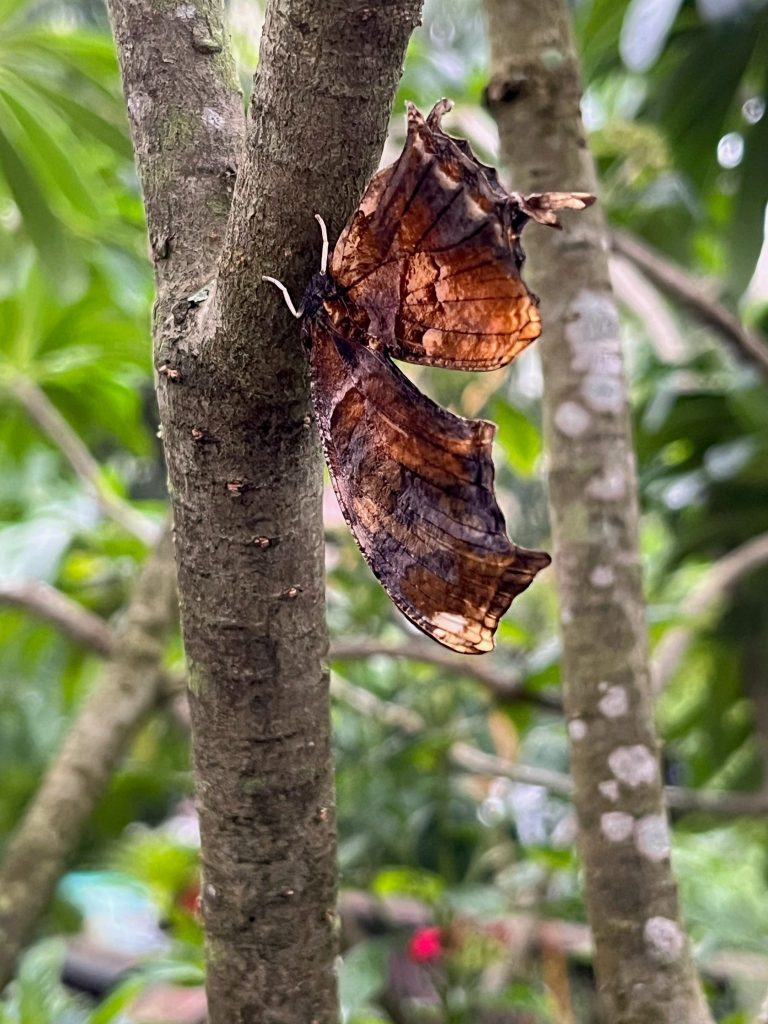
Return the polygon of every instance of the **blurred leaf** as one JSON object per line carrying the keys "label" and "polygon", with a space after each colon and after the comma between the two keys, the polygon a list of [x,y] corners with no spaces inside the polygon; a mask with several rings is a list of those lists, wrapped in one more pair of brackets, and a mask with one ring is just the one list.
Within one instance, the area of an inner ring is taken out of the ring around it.
{"label": "blurred leaf", "polygon": [[377,874],[372,884],[372,891],[381,896],[394,895],[409,896],[431,904],[437,902],[445,888],[445,883],[441,877],[434,873],[414,868],[400,867],[394,867],[382,870]]}
{"label": "blurred leaf", "polygon": [[369,1008],[369,1004],[386,985],[387,975],[387,968],[392,946],[391,940],[376,939],[358,943],[344,954],[339,974],[339,995],[343,1020],[347,1021]]}
{"label": "blurred leaf", "polygon": [[491,416],[498,426],[498,438],[507,459],[513,470],[523,476],[532,476],[542,448],[541,434],[538,428],[521,412],[500,396],[495,396],[491,403]]}
{"label": "blurred leaf", "polygon": [[111,1024],[115,1021],[119,1022],[125,1020],[123,1013],[135,1000],[147,986],[149,980],[141,976],[137,976],[129,979],[117,985],[110,994],[88,1015],[87,1024]]}

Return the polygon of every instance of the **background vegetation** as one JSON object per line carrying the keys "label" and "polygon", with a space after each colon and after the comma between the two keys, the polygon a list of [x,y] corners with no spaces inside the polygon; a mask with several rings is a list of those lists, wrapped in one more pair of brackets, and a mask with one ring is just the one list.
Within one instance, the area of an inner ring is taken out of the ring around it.
{"label": "background vegetation", "polygon": [[[585,75],[584,113],[602,175],[602,201],[617,233],[614,267],[631,367],[651,636],[656,648],[667,781],[677,787],[673,855],[687,920],[718,1021],[750,1021],[768,983],[768,773],[768,401],[768,258],[763,248],[768,187],[768,6],[758,0],[582,0],[574,11]],[[0,845],[7,839],[102,666],[98,652],[31,613],[20,586],[41,581],[107,622],[116,622],[166,508],[151,373],[149,333],[152,287],[142,210],[111,39],[100,3],[0,2],[0,500],[0,779]],[[559,660],[553,585],[545,576],[519,601],[500,629],[500,650],[481,664],[446,659],[414,638],[364,566],[329,494],[326,509],[329,619],[335,644],[334,710],[342,882],[343,1004],[349,1022],[433,1020],[591,1021],[595,1018],[572,813],[566,796],[567,744],[558,702]],[[181,991],[201,982],[201,939],[196,917],[196,840],[184,710],[169,701],[145,724],[99,807],[40,936],[0,1006],[2,1022],[180,1019]],[[529,352],[511,370],[485,375],[419,371],[419,385],[456,411],[496,420],[499,489],[513,537],[529,547],[548,544],[539,423],[540,371]],[[396,154],[403,137],[402,101],[428,107],[443,94],[457,101],[451,125],[493,163],[497,139],[482,100],[488,61],[481,10],[472,0],[430,3],[409,52],[385,160]],[[258,7],[233,3],[230,16],[245,89],[254,68]],[[712,789],[725,792],[712,812],[696,795]],[[530,227],[526,250],[536,260],[536,227]],[[497,756],[493,765],[477,761],[477,749]],[[163,993],[169,1009],[145,1009]]]}

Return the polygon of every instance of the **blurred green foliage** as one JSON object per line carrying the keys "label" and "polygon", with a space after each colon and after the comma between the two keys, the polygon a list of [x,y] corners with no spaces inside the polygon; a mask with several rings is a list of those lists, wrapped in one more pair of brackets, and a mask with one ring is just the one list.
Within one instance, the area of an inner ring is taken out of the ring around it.
{"label": "blurred green foliage", "polygon": [[[159,523],[166,504],[152,388],[149,329],[152,286],[140,199],[112,45],[98,4],[2,0],[0,18],[0,561],[5,581],[44,580],[108,621],[119,613],[146,552],[144,544],[107,519],[73,472],[57,440],[41,431],[17,397],[20,380],[39,388],[93,454],[111,491]],[[340,678],[424,723],[414,732],[334,700],[342,885],[380,897],[416,899],[443,928],[528,913],[584,921],[571,808],[538,789],[466,775],[451,763],[450,746],[460,739],[538,767],[567,771],[567,745],[560,715],[521,704],[499,710],[482,686],[432,665],[379,655],[334,665]],[[711,293],[758,328],[768,324],[766,257],[751,284],[763,240],[768,183],[768,7],[761,1],[581,0],[573,9],[585,80],[584,112],[598,162],[608,218],[709,283]],[[768,406],[765,380],[684,307],[652,290],[657,317],[627,299],[624,322],[637,438],[651,638],[656,644],[681,620],[681,601],[720,557],[768,530]],[[768,568],[747,575],[706,615],[659,705],[670,782],[750,789],[764,785],[768,722]],[[194,916],[195,856],[189,847],[153,830],[190,792],[186,730],[161,710],[142,731],[99,808],[79,854],[79,867],[110,867],[143,884],[163,916],[171,944],[167,965],[186,965],[185,983],[200,977],[200,932]],[[99,659],[21,610],[0,606],[0,845],[6,840],[85,693],[98,682]],[[694,941],[703,963],[722,950],[766,953],[766,823],[716,820],[698,813],[675,821],[675,864]],[[496,421],[499,495],[516,541],[547,546],[538,359],[530,352],[507,372],[483,375],[414,370],[420,385],[455,411]],[[426,106],[443,94],[457,101],[451,123],[489,161],[495,157],[496,133],[482,102],[488,56],[481,7],[473,0],[434,0],[412,41],[393,119],[389,157],[402,141],[404,99]],[[149,975],[130,979],[95,1010],[60,987],[62,946],[48,940],[31,951],[0,1009],[0,1022],[103,1024],[118,1017]],[[399,643],[409,631],[370,575],[339,518],[328,515],[329,621],[333,635]],[[560,677],[554,588],[550,573],[520,599],[501,629],[496,668],[521,677],[532,692],[557,693]],[[346,1019],[353,1024],[391,1020],[379,998],[412,930],[404,926],[358,943],[346,955],[341,980]],[[560,1020],[543,966],[527,959],[505,978],[508,1020]],[[452,1020],[470,1020],[469,989],[487,986],[493,964],[480,959],[469,966],[458,958],[449,984]],[[231,10],[244,84],[254,63],[259,16],[233,3]],[[721,1021],[743,1021],[758,995],[736,981],[712,993]],[[578,1021],[593,1020],[589,982],[571,972],[571,994]],[[414,1019],[434,1019],[437,978],[431,978]],[[663,321],[678,348],[658,333]],[[526,241],[535,260],[535,226]]]}

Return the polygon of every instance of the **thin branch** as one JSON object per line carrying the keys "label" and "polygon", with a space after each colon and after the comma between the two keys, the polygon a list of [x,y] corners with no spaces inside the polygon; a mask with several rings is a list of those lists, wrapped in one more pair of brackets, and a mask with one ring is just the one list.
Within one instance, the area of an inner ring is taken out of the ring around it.
{"label": "thin branch", "polygon": [[[450,758],[455,765],[473,774],[498,776],[529,785],[539,786],[556,795],[569,799],[573,797],[573,783],[570,775],[548,769],[514,762],[483,751],[460,740],[450,747]],[[682,813],[698,812],[728,817],[761,817],[768,812],[768,793],[760,791],[756,793],[719,791],[693,790],[670,786],[664,788],[669,808]],[[332,695],[362,715],[376,719],[383,724],[400,730],[407,735],[415,736],[426,730],[426,724],[419,714],[405,707],[386,701],[335,676],[331,684]]]}
{"label": "thin branch", "polygon": [[103,619],[88,610],[55,588],[42,581],[10,582],[0,583],[0,604],[20,608],[50,624],[78,644],[102,656],[108,656],[111,652],[114,638],[111,629]]}
{"label": "thin branch", "polygon": [[766,995],[762,1003],[756,1019],[755,1024],[768,1024],[768,992]]}
{"label": "thin branch", "polygon": [[655,692],[660,693],[678,667],[695,633],[698,619],[711,609],[720,598],[746,575],[768,562],[768,532],[745,543],[714,563],[703,578],[682,603],[680,611],[683,617],[690,620],[690,624],[677,626],[667,630],[655,649],[652,662],[652,679]]}
{"label": "thin branch", "polygon": [[554,794],[570,799],[573,794],[573,784],[570,776],[547,769],[521,764],[484,752],[465,743],[458,742],[451,747],[451,759],[455,765],[474,774],[500,776],[516,782],[534,786],[539,786]]}
{"label": "thin branch", "polygon": [[768,376],[768,347],[760,333],[745,327],[737,316],[708,294],[699,281],[679,266],[636,238],[624,232],[612,231],[611,244],[613,249],[641,268],[646,275],[665,292],[690,308],[700,319],[714,328],[738,350],[739,354],[753,364],[764,376]]}
{"label": "thin branch", "polygon": [[[557,795],[568,798],[573,795],[573,784],[570,776],[547,769],[518,764],[481,751],[466,744],[458,743],[451,748],[451,757],[455,764],[475,774],[488,774],[507,778],[513,781],[540,786]],[[751,793],[683,789],[679,787],[667,786],[664,791],[669,809],[684,813],[699,812],[728,817],[748,816],[761,817],[768,812],[768,793],[759,792]]]}
{"label": "thin branch", "polygon": [[333,674],[330,689],[332,697],[341,701],[365,717],[375,718],[384,725],[396,728],[409,735],[420,734],[425,728],[425,722],[419,714],[401,705],[385,701],[363,688],[355,686]]}
{"label": "thin branch", "polygon": [[95,499],[103,513],[147,545],[156,543],[160,532],[160,527],[115,495],[102,479],[101,468],[80,438],[50,400],[42,389],[30,380],[16,378],[12,386],[12,394],[31,418],[65,458],[88,492]]}
{"label": "thin branch", "polygon": [[479,682],[502,704],[523,703],[531,704],[549,710],[562,711],[562,704],[556,695],[526,691],[520,674],[513,668],[498,669],[484,661],[482,665],[477,658],[455,654],[431,644],[426,644],[416,640],[403,642],[395,645],[365,640],[361,641],[337,641],[331,645],[329,656],[331,660],[359,660],[374,656],[382,656],[407,659],[433,665],[453,674],[467,677]]}
{"label": "thin branch", "polygon": [[175,575],[170,539],[167,533],[145,563],[129,604],[116,631],[112,654],[99,685],[86,699],[61,748],[6,849],[0,872],[0,990],[10,981],[18,955],[30,939],[58,881],[80,843],[84,828],[108,783],[111,774],[140,723],[157,702],[165,676],[162,663],[166,637],[176,613]]}

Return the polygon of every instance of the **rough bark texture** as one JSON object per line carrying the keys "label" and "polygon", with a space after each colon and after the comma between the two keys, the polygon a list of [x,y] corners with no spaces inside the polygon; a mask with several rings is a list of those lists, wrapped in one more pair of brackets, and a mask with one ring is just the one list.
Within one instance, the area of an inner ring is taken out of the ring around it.
{"label": "rough bark texture", "polygon": [[[550,499],[556,573],[560,593],[566,708],[572,752],[572,768],[585,872],[587,904],[595,941],[595,962],[606,1024],[701,1024],[710,1020],[680,922],[652,713],[638,534],[636,478],[616,306],[608,279],[605,230],[598,207],[568,222],[562,234],[528,227],[528,279],[542,298],[545,428],[548,442]],[[596,190],[596,173],[586,144],[579,111],[580,83],[565,0],[487,0],[493,67],[487,98],[499,124],[503,155],[516,189],[532,192],[553,189]]]}
{"label": "rough bark texture", "polygon": [[60,877],[80,842],[83,830],[108,783],[112,771],[143,718],[155,706],[164,677],[162,661],[167,634],[176,617],[176,594],[170,541],[167,535],[146,563],[112,643],[112,654],[97,689],[89,696],[7,848],[0,872],[0,991],[11,979],[17,958],[29,939]]}
{"label": "rough bark texture", "polygon": [[[211,1024],[325,1022],[337,1019],[334,970],[335,840],[326,650],[320,451],[310,411],[306,363],[298,332],[275,289],[259,280],[264,272],[283,279],[298,297],[318,265],[320,246],[314,212],[325,216],[332,240],[355,205],[380,153],[408,38],[419,17],[419,0],[371,4],[365,0],[274,0],[268,5],[251,110],[228,226],[224,226],[241,126],[218,4],[112,0],[111,4],[158,275],[155,347],[159,401],[172,496],[183,630],[189,663],[194,754],[203,849],[203,911],[207,934],[209,1007]],[[213,284],[215,258],[221,249],[220,270]]]}

